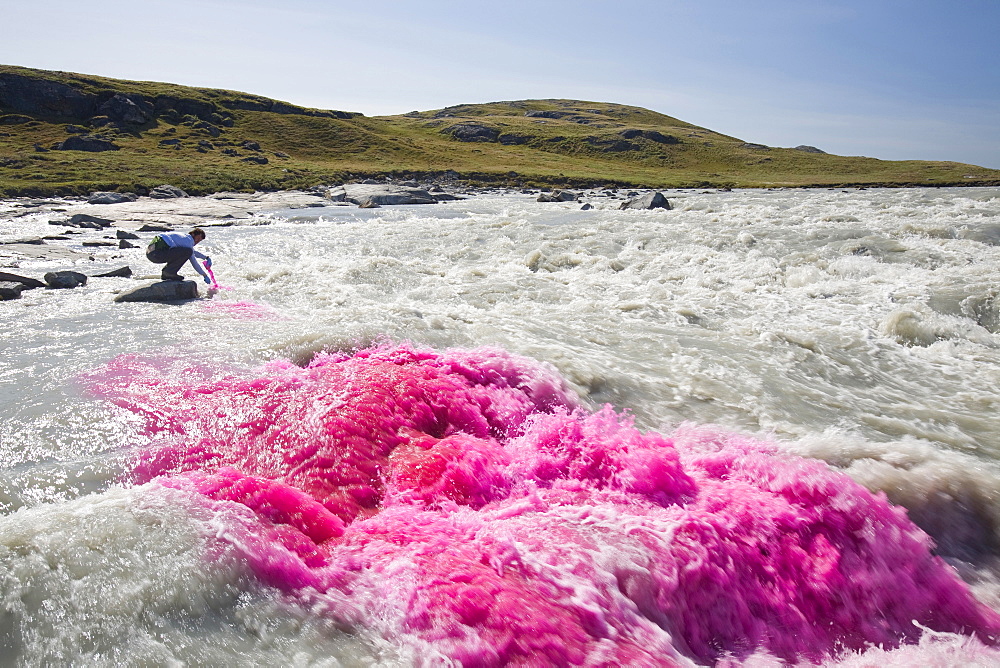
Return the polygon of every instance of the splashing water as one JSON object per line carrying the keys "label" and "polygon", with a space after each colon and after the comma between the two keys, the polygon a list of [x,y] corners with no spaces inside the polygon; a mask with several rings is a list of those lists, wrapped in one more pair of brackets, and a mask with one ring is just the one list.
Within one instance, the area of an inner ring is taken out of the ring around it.
{"label": "splashing water", "polygon": [[930,553],[930,541],[899,508],[818,462],[780,453],[774,446],[733,433],[683,425],[670,435],[642,433],[608,407],[589,413],[549,367],[494,349],[431,351],[404,345],[385,345],[347,354],[320,355],[303,369],[285,361],[225,376],[182,361],[122,356],[87,377],[99,395],[147,416],[152,445],[136,453],[132,482],[195,491],[209,510],[243,509],[251,519],[226,533],[258,578],[344,625],[368,628],[413,651],[417,661],[491,665],[508,663],[665,665],[742,658],[762,651],[788,661],[826,661],[842,651],[919,642],[923,628],[972,636],[992,646],[1000,629],[1000,615],[978,603],[948,565]]}

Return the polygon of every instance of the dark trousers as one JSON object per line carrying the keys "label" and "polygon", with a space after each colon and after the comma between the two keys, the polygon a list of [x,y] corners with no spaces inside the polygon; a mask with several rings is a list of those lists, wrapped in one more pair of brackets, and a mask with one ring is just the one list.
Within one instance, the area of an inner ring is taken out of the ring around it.
{"label": "dark trousers", "polygon": [[161,278],[165,278],[178,275],[180,269],[191,257],[193,252],[193,248],[183,247],[175,247],[157,248],[151,247],[147,250],[146,257],[152,262],[158,264],[166,263],[161,273]]}

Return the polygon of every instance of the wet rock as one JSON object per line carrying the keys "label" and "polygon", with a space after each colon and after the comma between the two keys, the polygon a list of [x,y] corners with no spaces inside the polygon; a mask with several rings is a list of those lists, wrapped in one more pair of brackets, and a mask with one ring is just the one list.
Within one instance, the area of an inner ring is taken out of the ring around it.
{"label": "wet rock", "polygon": [[4,281],[0,281],[0,301],[5,301],[21,298],[21,293],[25,288],[24,284],[18,282]]}
{"label": "wet rock", "polygon": [[118,244],[118,249],[128,249],[137,248],[140,246],[131,243],[125,239],[121,239]]}
{"label": "wet rock", "polygon": [[586,203],[581,206],[581,210],[585,211],[590,210],[593,208],[591,204],[587,203]]}
{"label": "wet rock", "polygon": [[141,238],[137,235],[123,230],[116,230],[116,238],[121,240],[130,239],[137,239]]}
{"label": "wet rock", "polygon": [[49,288],[58,289],[70,289],[87,284],[87,276],[81,273],[72,271],[57,271],[44,274],[44,280]]}
{"label": "wet rock", "polygon": [[376,202],[375,202],[373,197],[367,197],[358,202],[358,208],[380,208],[380,205]]}
{"label": "wet rock", "polygon": [[131,193],[105,192],[93,192],[87,200],[88,204],[113,204],[136,201],[137,196]]}
{"label": "wet rock", "polygon": [[168,226],[156,224],[145,224],[138,229],[139,232],[168,232],[172,231],[172,228]]}
{"label": "wet rock", "polygon": [[130,267],[128,265],[103,273],[94,275],[94,277],[100,278],[109,277],[131,277],[133,273]]}
{"label": "wet rock", "polygon": [[163,199],[184,198],[189,197],[187,193],[181,189],[168,184],[164,184],[150,189],[149,197],[156,199]]}
{"label": "wet rock", "polygon": [[0,271],[0,281],[9,282],[15,282],[23,284],[27,288],[41,288],[47,286],[44,282],[34,278],[26,277],[6,272]]}
{"label": "wet rock", "polygon": [[631,199],[621,204],[620,210],[631,209],[652,209],[661,208],[669,210],[672,208],[667,199],[661,192],[652,192]]}
{"label": "wet rock", "polygon": [[104,228],[109,227],[113,224],[113,220],[85,214],[74,214],[68,221],[69,226],[76,227],[87,227],[92,228],[95,226],[98,228]]}
{"label": "wet rock", "polygon": [[199,294],[197,284],[193,281],[163,281],[138,287],[120,294],[113,300],[118,303],[127,302],[175,302],[198,298]]}

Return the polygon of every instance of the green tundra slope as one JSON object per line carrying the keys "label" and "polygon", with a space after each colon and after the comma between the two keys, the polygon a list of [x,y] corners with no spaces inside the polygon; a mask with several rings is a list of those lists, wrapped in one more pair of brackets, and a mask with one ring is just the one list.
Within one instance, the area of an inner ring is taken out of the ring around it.
{"label": "green tundra slope", "polygon": [[953,162],[893,161],[831,155],[803,148],[775,148],[753,144],[644,109],[617,104],[566,100],[533,100],[461,105],[440,110],[383,117],[305,108],[246,93],[0,66],[0,196],[78,194],[98,190],[142,191],[167,182],[191,192],[299,188],[365,176],[428,177],[446,172],[474,183],[521,185],[557,184],[667,187],[718,186],[751,187],[846,185],[949,185],[1000,184],[1000,171]]}

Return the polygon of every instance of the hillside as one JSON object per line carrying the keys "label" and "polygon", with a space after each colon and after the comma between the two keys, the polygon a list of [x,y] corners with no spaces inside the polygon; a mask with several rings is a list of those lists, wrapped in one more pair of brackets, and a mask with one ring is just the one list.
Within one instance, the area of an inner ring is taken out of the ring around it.
{"label": "hillside", "polygon": [[617,104],[566,100],[533,100],[466,105],[386,117],[367,117],[358,113],[311,109],[242,92],[113,79],[0,65],[0,196],[78,194],[99,190],[142,191],[169,182],[194,194],[225,190],[270,190],[298,188],[368,176],[427,177],[446,173],[475,183],[605,185],[664,187],[722,186],[751,187],[844,185],[951,185],[1000,184],[1000,171],[953,162],[891,161],[824,154],[810,147],[778,148],[751,143],[644,109]]}

